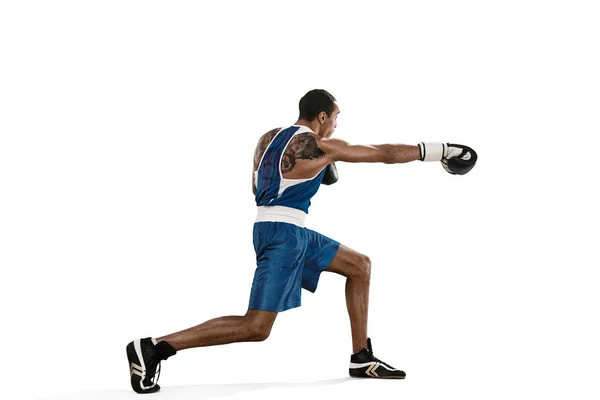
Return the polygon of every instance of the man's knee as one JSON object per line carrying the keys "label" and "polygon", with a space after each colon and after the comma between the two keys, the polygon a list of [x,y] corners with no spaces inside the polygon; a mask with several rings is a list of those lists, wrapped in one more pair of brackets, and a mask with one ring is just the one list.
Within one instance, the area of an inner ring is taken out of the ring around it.
{"label": "man's knee", "polygon": [[371,261],[369,257],[365,255],[361,254],[357,261],[357,264],[358,278],[369,281],[370,280],[371,270]]}
{"label": "man's knee", "polygon": [[271,327],[257,326],[259,327],[253,327],[250,331],[250,341],[265,341],[269,336],[271,331]]}
{"label": "man's knee", "polygon": [[265,312],[256,312],[256,310],[249,310],[245,317],[246,321],[247,336],[249,341],[264,341],[269,337],[276,313],[265,314]]}

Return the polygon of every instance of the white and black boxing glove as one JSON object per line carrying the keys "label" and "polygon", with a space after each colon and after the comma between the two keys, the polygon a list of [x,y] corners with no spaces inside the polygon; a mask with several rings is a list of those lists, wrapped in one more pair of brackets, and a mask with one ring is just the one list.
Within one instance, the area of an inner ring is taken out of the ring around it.
{"label": "white and black boxing glove", "polygon": [[422,142],[418,144],[420,151],[421,161],[440,161],[446,171],[452,174],[464,175],[470,171],[475,166],[477,159],[477,154],[473,149],[467,146],[457,144],[436,142]]}
{"label": "white and black boxing glove", "polygon": [[337,182],[338,180],[338,174],[337,169],[335,165],[335,163],[332,163],[328,165],[327,166],[321,183],[325,185],[331,185]]}

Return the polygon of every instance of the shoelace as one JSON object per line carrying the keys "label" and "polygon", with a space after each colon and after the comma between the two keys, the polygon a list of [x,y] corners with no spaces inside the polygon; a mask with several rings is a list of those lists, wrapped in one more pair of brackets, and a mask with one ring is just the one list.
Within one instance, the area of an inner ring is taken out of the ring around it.
{"label": "shoelace", "polygon": [[370,355],[373,359],[374,360],[382,364],[383,364],[392,369],[396,369],[395,368],[384,362],[380,360],[373,355],[373,351],[370,338],[368,338],[367,341],[367,350]]}
{"label": "shoelace", "polygon": [[150,372],[154,371],[153,377],[149,379],[149,387],[153,387],[157,384],[160,374],[161,367],[161,363],[159,359],[155,358],[154,360],[147,365],[146,372],[146,377],[144,380],[144,385],[148,385],[147,379],[148,381],[149,376],[148,372]]}

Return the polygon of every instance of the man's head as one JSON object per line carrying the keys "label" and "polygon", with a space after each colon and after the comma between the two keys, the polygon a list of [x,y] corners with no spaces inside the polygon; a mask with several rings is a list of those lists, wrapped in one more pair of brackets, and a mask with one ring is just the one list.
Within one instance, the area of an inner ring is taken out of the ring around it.
{"label": "man's head", "polygon": [[321,136],[327,138],[332,135],[337,125],[337,116],[339,113],[339,108],[334,97],[329,93],[322,89],[316,89],[308,92],[300,99],[299,106],[300,113],[299,120],[304,120],[311,123],[311,125],[317,128],[316,133]]}

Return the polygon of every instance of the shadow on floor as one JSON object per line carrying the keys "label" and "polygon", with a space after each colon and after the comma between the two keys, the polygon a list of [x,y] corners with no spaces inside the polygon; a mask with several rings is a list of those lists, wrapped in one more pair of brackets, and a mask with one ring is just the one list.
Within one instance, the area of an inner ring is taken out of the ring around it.
{"label": "shadow on floor", "polygon": [[[333,379],[310,382],[286,383],[253,383],[231,384],[198,385],[161,387],[161,390],[155,394],[144,395],[144,399],[150,398],[156,396],[160,396],[161,400],[184,399],[192,399],[196,400],[213,399],[238,393],[259,390],[277,388],[292,388],[313,387],[339,384],[353,380],[348,376],[347,378]],[[45,398],[40,400],[101,400],[140,399],[139,395],[131,390],[110,390],[105,391],[94,391],[75,393],[62,396]]]}

